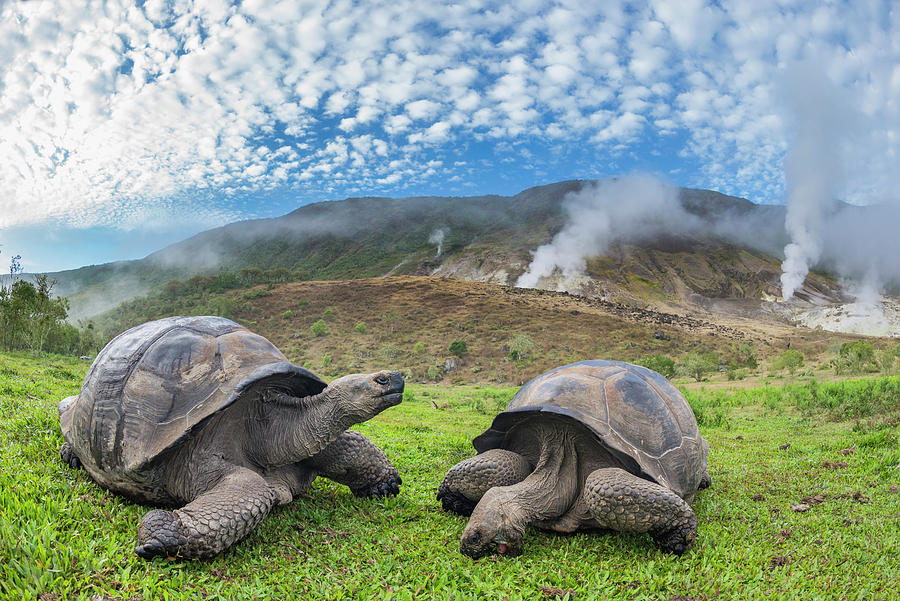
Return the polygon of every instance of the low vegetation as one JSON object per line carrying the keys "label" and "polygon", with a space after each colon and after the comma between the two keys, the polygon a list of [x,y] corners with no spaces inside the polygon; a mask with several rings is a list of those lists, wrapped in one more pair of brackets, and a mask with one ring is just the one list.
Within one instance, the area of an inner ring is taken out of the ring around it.
{"label": "low vegetation", "polygon": [[709,445],[713,487],[699,494],[694,506],[699,518],[699,536],[693,549],[681,558],[659,553],[646,535],[557,534],[528,530],[525,555],[512,559],[489,558],[474,562],[457,552],[465,519],[442,512],[433,495],[447,468],[475,452],[470,442],[508,402],[516,387],[409,385],[403,403],[357,428],[376,442],[398,466],[404,481],[400,497],[376,501],[356,499],[342,486],[319,480],[308,497],[277,509],[254,533],[224,554],[210,561],[142,561],[132,551],[137,521],[148,509],[101,490],[83,471],[72,471],[59,460],[60,431],[55,406],[60,398],[77,393],[88,363],[69,357],[0,352],[0,599],[43,599],[309,599],[619,599],[628,600],[747,599],[894,599],[900,575],[900,534],[896,518],[900,511],[900,378],[892,377],[833,383],[795,381],[783,386],[724,389],[693,383],[686,391]]}

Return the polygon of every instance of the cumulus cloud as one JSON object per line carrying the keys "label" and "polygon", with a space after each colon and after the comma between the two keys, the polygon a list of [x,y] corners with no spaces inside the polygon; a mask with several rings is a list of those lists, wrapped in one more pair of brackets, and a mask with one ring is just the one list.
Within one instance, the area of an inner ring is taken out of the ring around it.
{"label": "cumulus cloud", "polygon": [[[121,215],[154,215],[172,206],[203,221],[246,211],[241,199],[270,190],[337,193],[360,190],[398,195],[412,185],[440,190],[447,182],[495,172],[501,163],[536,175],[572,156],[566,177],[600,175],[590,167],[595,156],[611,157],[601,171],[613,172],[622,158],[638,163],[659,145],[677,146],[671,157],[684,177],[678,182],[775,203],[786,198],[782,168],[790,133],[774,83],[784,65],[806,60],[819,63],[837,88],[856,99],[865,129],[846,158],[843,196],[854,202],[889,201],[900,184],[900,69],[900,17],[880,3],[754,2],[689,0],[678,5],[655,0],[647,4],[480,0],[464,3],[399,0],[356,3],[346,0],[208,2],[46,1],[14,0],[0,5],[0,186],[5,192],[0,228],[55,219],[77,227],[120,223]],[[452,164],[460,149],[473,142],[493,145],[493,161],[456,169]],[[545,149],[524,160],[519,150],[525,144]]]}

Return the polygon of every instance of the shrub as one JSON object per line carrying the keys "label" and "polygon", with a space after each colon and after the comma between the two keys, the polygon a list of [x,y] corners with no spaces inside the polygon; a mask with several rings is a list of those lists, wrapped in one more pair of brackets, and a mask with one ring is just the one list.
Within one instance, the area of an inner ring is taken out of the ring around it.
{"label": "shrub", "polygon": [[451,354],[461,358],[464,354],[468,353],[466,341],[462,340],[454,340],[449,346],[449,351]]}
{"label": "shrub", "polygon": [[424,345],[420,340],[413,345],[413,352],[419,355],[423,353],[425,349]]}
{"label": "shrub", "polygon": [[803,366],[804,362],[804,357],[802,353],[795,349],[788,349],[772,362],[772,368],[779,371],[785,369],[787,369],[790,374],[794,374],[799,367]]}
{"label": "shrub", "polygon": [[508,341],[509,351],[510,358],[515,361],[521,360],[525,360],[534,353],[536,346],[532,339],[526,334],[517,334]]}
{"label": "shrub", "polygon": [[322,355],[322,364],[323,368],[326,368],[331,364],[332,360],[330,354],[326,353]]}
{"label": "shrub", "polygon": [[315,336],[319,337],[327,335],[327,324],[323,319],[319,319],[310,326],[311,331]]}
{"label": "shrub", "polygon": [[399,348],[395,344],[391,343],[387,343],[381,347],[381,352],[385,358],[389,362],[393,362],[399,355]]}
{"label": "shrub", "polygon": [[650,354],[637,361],[637,364],[657,372],[667,378],[672,378],[675,374],[675,363],[673,359],[656,354]]}
{"label": "shrub", "polygon": [[243,294],[242,297],[245,300],[249,300],[271,296],[271,293],[264,289],[260,288],[258,289],[253,289]]}
{"label": "shrub", "polygon": [[717,370],[718,366],[718,360],[715,354],[711,353],[701,353],[691,352],[682,356],[678,366],[680,372],[693,378],[698,382],[703,380],[705,376]]}
{"label": "shrub", "polygon": [[293,311],[291,310],[287,310],[282,314],[282,318],[286,320],[292,318],[293,316]]}
{"label": "shrub", "polygon": [[354,327],[356,331],[364,335],[367,331],[367,327],[365,323],[363,322],[357,322]]}
{"label": "shrub", "polygon": [[334,310],[331,308],[327,308],[323,313],[321,318],[327,321],[331,321],[334,317]]}
{"label": "shrub", "polygon": [[303,308],[309,305],[310,304],[308,300],[299,300],[297,304],[299,308]]}
{"label": "shrub", "polygon": [[883,349],[877,352],[877,362],[884,374],[889,374],[893,369],[897,356],[895,349]]}
{"label": "shrub", "polygon": [[755,348],[752,344],[745,342],[741,343],[734,343],[731,349],[735,359],[731,362],[733,367],[745,367],[751,369],[756,369],[758,365]]}
{"label": "shrub", "polygon": [[442,368],[436,365],[430,365],[427,370],[426,374],[429,379],[436,382],[441,379],[442,372]]}
{"label": "shrub", "polygon": [[831,362],[836,374],[858,374],[867,370],[871,367],[878,368],[875,357],[874,349],[870,343],[863,341],[854,341],[856,342],[842,344],[838,353],[838,357]]}

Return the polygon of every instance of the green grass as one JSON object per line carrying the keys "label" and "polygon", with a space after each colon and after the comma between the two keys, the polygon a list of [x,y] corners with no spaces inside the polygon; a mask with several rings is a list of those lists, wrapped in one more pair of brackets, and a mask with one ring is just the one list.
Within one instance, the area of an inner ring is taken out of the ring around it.
{"label": "green grass", "polygon": [[[135,526],[147,509],[102,491],[84,472],[67,469],[58,458],[60,435],[55,406],[60,398],[77,392],[88,364],[67,358],[0,353],[0,595],[4,599],[90,599],[96,595],[124,599],[543,599],[568,596],[580,599],[896,599],[900,577],[900,446],[896,396],[864,419],[840,419],[848,414],[798,405],[789,387],[727,392],[689,391],[709,445],[713,487],[699,494],[694,506],[699,518],[699,534],[694,548],[681,558],[659,553],[646,535],[550,534],[530,529],[522,557],[471,561],[457,551],[465,519],[442,512],[433,494],[447,468],[474,453],[470,441],[514,393],[514,388],[409,386],[403,403],[357,428],[378,443],[398,467],[404,480],[400,497],[376,501],[355,499],[345,488],[320,479],[312,486],[309,497],[277,509],[246,539],[212,561],[143,561],[133,554]],[[798,513],[790,508],[805,500],[810,510]]]}

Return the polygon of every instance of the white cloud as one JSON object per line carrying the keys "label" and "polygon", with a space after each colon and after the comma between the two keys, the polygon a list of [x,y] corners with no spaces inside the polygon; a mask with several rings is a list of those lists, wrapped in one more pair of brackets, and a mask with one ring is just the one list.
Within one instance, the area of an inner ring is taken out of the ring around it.
{"label": "white cloud", "polygon": [[[769,201],[783,199],[782,163],[790,134],[772,84],[788,61],[812,60],[846,93],[857,99],[861,119],[848,160],[843,196],[858,201],[889,198],[900,185],[900,67],[900,16],[877,3],[760,2],[687,0],[677,5],[655,0],[646,7],[620,1],[598,3],[481,1],[468,3],[376,1],[359,5],[346,1],[145,2],[140,8],[125,0],[97,3],[10,1],[0,7],[0,188],[8,192],[0,216],[0,228],[54,218],[79,226],[113,223],[124,214],[154,213],[177,204],[184,214],[201,209],[177,203],[201,190],[217,194],[221,215],[228,213],[229,196],[280,185],[318,190],[336,189],[342,180],[362,189],[430,182],[434,187],[477,168],[426,167],[449,144],[492,139],[501,158],[537,173],[537,163],[506,150],[535,139],[553,138],[555,147],[600,155],[628,148],[640,155],[643,143],[679,132],[685,139],[682,168],[694,179],[682,182]],[[292,155],[259,151],[283,146],[294,150]],[[413,151],[425,153],[414,162],[407,155]]]}

